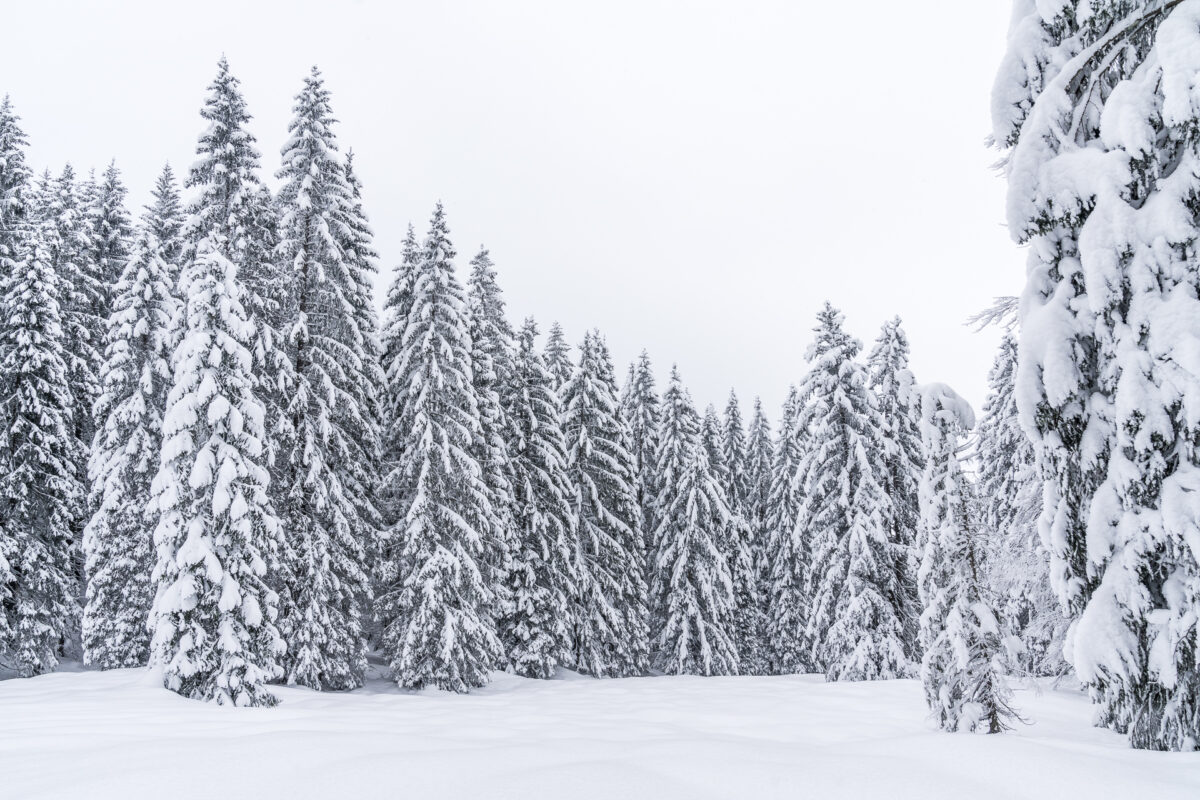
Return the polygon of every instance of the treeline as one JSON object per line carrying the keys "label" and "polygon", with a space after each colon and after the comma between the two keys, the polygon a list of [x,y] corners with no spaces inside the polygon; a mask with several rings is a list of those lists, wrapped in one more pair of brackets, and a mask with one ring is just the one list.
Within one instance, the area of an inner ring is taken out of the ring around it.
{"label": "treeline", "polygon": [[[980,480],[961,466],[973,412],[948,386],[917,386],[899,319],[887,323],[867,355],[828,303],[818,314],[807,372],[787,398],[776,432],[758,400],[747,423],[733,393],[723,411],[697,409],[675,368],[660,392],[647,354],[631,365],[622,387],[603,335],[589,331],[574,353],[557,323],[542,348],[534,320],[511,326],[491,256],[480,250],[461,284],[446,214],[439,203],[421,240],[411,226],[379,320],[371,297],[377,260],[352,158],[337,142],[329,93],[316,69],[304,81],[281,153],[278,193],[267,190],[239,84],[223,59],[201,112],[204,124],[184,203],[168,167],[137,225],[129,217],[115,166],[98,181],[31,175],[18,119],[6,99],[0,111],[0,498],[0,655],[23,675],[53,670],[64,653],[103,669],[155,664],[167,687],[187,696],[240,705],[271,704],[270,682],[345,690],[363,684],[368,653],[382,653],[398,685],[468,691],[498,668],[545,679],[561,666],[603,678],[665,672],[712,675],[820,672],[832,681],[924,677],[931,706],[944,727],[1001,730],[1009,714],[1001,669],[1047,674],[1058,670],[1053,604],[1041,603],[1047,568],[1029,513],[1032,459],[1012,402],[1013,343],[1002,349],[979,439]],[[1025,646],[1002,647],[1010,632]]]}

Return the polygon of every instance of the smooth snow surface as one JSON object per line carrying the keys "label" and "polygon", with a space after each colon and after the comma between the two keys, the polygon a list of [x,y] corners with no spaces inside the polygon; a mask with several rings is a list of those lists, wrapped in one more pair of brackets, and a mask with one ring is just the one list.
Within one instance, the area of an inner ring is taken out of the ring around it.
{"label": "smooth snow surface", "polygon": [[939,733],[927,719],[918,681],[826,684],[814,677],[728,678],[667,677],[602,680],[575,677],[543,682],[496,674],[492,685],[467,696],[435,692],[403,693],[381,680],[349,694],[276,687],[283,705],[272,709],[237,709],[186,700],[156,687],[141,669],[60,674],[0,682],[0,797],[10,800],[33,798],[275,798],[556,798],[747,799],[938,798],[1119,798],[1200,798],[1200,755],[1132,751],[1117,734],[1090,727],[1090,706],[1082,694],[1063,690],[1018,690],[1015,703],[1032,724],[1001,736]]}

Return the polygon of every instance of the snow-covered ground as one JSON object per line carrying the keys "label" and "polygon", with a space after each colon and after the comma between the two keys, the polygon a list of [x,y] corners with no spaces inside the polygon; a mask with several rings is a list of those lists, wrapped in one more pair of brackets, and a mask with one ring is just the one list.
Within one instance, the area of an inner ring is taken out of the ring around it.
{"label": "snow-covered ground", "polygon": [[827,685],[815,677],[588,679],[570,675],[544,683],[499,674],[490,687],[465,697],[435,692],[403,693],[381,680],[348,695],[278,688],[283,704],[275,709],[226,709],[189,701],[154,686],[143,671],[60,673],[0,683],[0,796],[7,800],[31,798],[170,798],[383,798],[500,800],[504,798],[646,798],[815,799],[852,798],[1052,798],[1195,799],[1200,797],[1200,754],[1132,752],[1120,736],[1090,727],[1088,702],[1075,691],[1018,690],[1016,701],[1030,724],[1000,737],[937,733],[927,721],[917,681]]}

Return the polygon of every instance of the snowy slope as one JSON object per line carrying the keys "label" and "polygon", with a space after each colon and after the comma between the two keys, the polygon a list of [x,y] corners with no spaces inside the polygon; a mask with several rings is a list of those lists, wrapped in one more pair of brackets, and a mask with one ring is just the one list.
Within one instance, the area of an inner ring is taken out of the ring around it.
{"label": "snowy slope", "polygon": [[1168,754],[1129,750],[1122,736],[1090,727],[1087,699],[1069,691],[1019,691],[1015,700],[1031,724],[1005,736],[939,734],[927,721],[917,681],[827,684],[813,677],[586,679],[569,676],[543,683],[500,674],[487,689],[463,697],[435,692],[402,693],[381,680],[350,694],[320,694],[301,689],[276,689],[284,703],[275,709],[229,709],[189,701],[154,686],[143,671],[64,673],[0,682],[0,798],[162,798],[162,787],[172,785],[171,798],[188,798],[514,798],[739,798],[923,798],[1188,798],[1200,797],[1200,754]]}

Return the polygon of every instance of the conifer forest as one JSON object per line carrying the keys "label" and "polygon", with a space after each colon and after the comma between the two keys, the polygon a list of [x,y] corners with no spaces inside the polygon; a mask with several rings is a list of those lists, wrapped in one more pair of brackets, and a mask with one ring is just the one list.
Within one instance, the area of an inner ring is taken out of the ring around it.
{"label": "conifer forest", "polygon": [[[50,109],[0,85],[0,797],[552,797],[711,798],[1200,797],[1200,0],[1016,0],[993,84],[973,91],[991,110],[989,179],[1004,186],[1011,292],[974,309],[930,301],[922,312],[997,342],[977,407],[931,367],[939,357],[898,313],[863,321],[833,299],[797,298],[803,359],[769,366],[790,387],[783,402],[742,384],[720,399],[689,390],[688,357],[644,349],[627,364],[607,331],[555,313],[518,318],[505,291],[508,254],[461,241],[454,196],[428,197],[421,219],[384,218],[370,204],[387,177],[362,168],[340,118],[342,85],[316,67],[295,77],[286,130],[256,124],[254,73],[212,41],[208,84],[175,88],[200,100],[190,142],[125,130],[161,168],[152,185],[131,185],[121,164],[41,163],[34,115]],[[689,264],[644,264],[679,285],[676,302],[687,304]],[[934,239],[951,208],[918,211]],[[920,282],[920,254],[891,253],[898,265]],[[872,292],[869,279],[841,263],[850,292]],[[410,124],[438,126],[437,114],[405,104]],[[396,258],[379,254],[382,233],[403,244]],[[170,163],[158,153],[192,152],[191,163]],[[569,252],[553,281],[572,283]],[[58,138],[88,138],[86,119]],[[954,256],[968,282],[974,253]]]}

